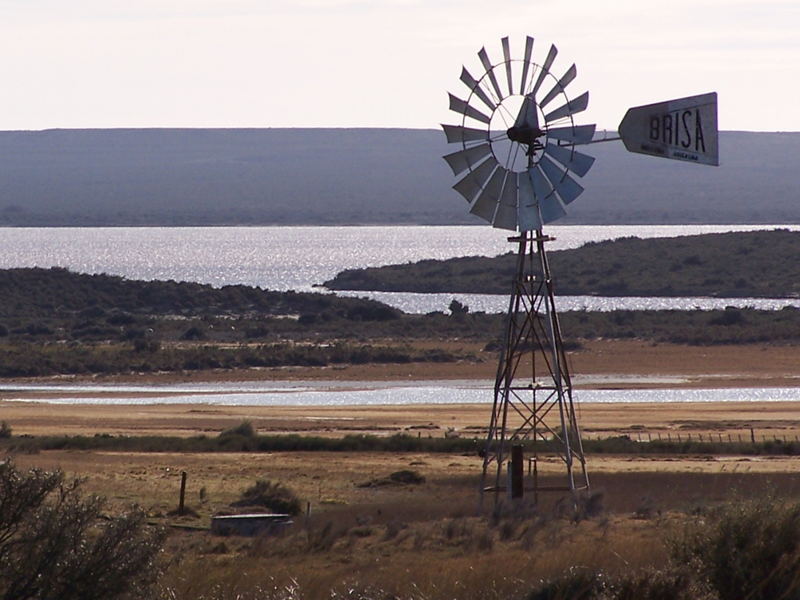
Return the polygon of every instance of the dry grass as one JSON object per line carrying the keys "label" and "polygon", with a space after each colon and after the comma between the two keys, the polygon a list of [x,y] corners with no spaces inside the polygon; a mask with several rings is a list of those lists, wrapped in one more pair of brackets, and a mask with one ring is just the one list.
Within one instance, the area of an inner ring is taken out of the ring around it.
{"label": "dry grass", "polygon": [[[589,456],[589,470],[594,491],[602,493],[602,514],[575,522],[570,502],[548,494],[538,508],[477,516],[481,460],[473,455],[406,453],[134,453],[75,451],[49,451],[15,457],[19,467],[63,468],[67,473],[88,478],[84,489],[109,497],[111,509],[137,502],[154,521],[206,527],[214,513],[231,510],[230,504],[259,478],[286,484],[311,508],[310,518],[297,517],[294,528],[281,538],[219,538],[202,531],[172,530],[165,555],[166,569],[160,583],[164,596],[173,600],[365,598],[380,600],[384,592],[419,600],[516,598],[573,564],[614,574],[661,565],[668,554],[663,540],[693,516],[731,498],[758,498],[770,493],[782,499],[800,499],[800,457]],[[330,427],[332,436],[356,422],[365,427],[402,428],[433,423],[439,430],[420,430],[422,436],[452,426],[462,430],[485,423],[487,406],[290,408],[185,406],[91,408],[4,404],[4,415],[17,433],[39,433],[49,427],[91,434],[108,430],[135,435],[148,430],[217,433],[249,419],[259,431],[286,426]],[[798,402],[757,405],[598,405],[581,407],[582,424],[613,433],[648,430],[711,432],[753,425],[790,431],[797,427]],[[422,484],[363,487],[359,485],[408,468],[426,477]],[[177,506],[181,471],[188,472],[187,504],[198,514],[177,519],[166,516]],[[542,459],[538,466],[543,479],[561,473],[559,461]]]}
{"label": "dry grass", "polygon": [[[667,522],[633,522],[625,519],[575,523],[550,517],[519,522],[512,536],[502,539],[502,523],[492,528],[484,518],[458,517],[441,521],[422,521],[405,525],[396,536],[386,539],[386,526],[371,525],[367,536],[362,525],[357,528],[312,526],[310,531],[300,530],[281,539],[258,540],[240,545],[232,541],[224,554],[209,553],[213,548],[196,548],[192,558],[173,568],[161,582],[182,598],[196,597],[198,589],[225,589],[224,597],[259,597],[257,590],[297,585],[305,598],[329,598],[330,590],[377,589],[400,597],[477,599],[514,597],[544,579],[560,575],[565,565],[579,564],[612,572],[659,563],[666,557],[660,540]],[[197,543],[184,539],[183,547]]]}
{"label": "dry grass", "polygon": [[[132,454],[77,452],[45,452],[16,458],[19,466],[59,467],[87,477],[86,489],[109,496],[116,505],[138,502],[158,521],[168,520],[165,514],[176,506],[181,470],[189,472],[188,503],[200,516],[180,519],[183,524],[206,526],[212,513],[227,509],[243,490],[260,477],[282,482],[311,504],[311,518],[297,517],[294,528],[281,538],[219,538],[200,531],[173,531],[167,546],[168,565],[160,585],[175,598],[330,599],[332,589],[342,598],[383,598],[376,589],[405,598],[433,599],[514,598],[575,564],[615,574],[662,564],[666,557],[665,537],[693,514],[733,497],[752,498],[770,493],[781,498],[800,498],[797,459],[749,461],[733,472],[729,461],[597,458],[590,462],[594,490],[602,493],[603,513],[576,523],[570,503],[548,494],[535,511],[528,507],[477,516],[479,458],[451,455],[343,453],[239,454]],[[426,476],[423,484],[362,488],[358,484],[408,467]],[[552,474],[558,465],[543,465],[543,472]]]}

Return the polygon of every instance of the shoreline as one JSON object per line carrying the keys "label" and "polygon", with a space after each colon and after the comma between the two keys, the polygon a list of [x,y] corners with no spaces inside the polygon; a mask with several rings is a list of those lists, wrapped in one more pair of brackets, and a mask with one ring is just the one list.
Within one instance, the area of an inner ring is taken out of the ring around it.
{"label": "shoreline", "polygon": [[[692,388],[714,389],[738,387],[800,387],[800,346],[755,344],[704,346],[658,343],[639,340],[583,340],[581,350],[566,352],[575,389],[659,389]],[[476,361],[461,361],[449,363],[374,363],[358,365],[336,365],[321,367],[286,367],[186,372],[136,373],[109,375],[64,375],[30,378],[11,378],[0,381],[0,387],[19,385],[160,385],[271,382],[397,382],[444,381],[465,380],[494,382],[497,366],[496,354]],[[449,343],[479,353],[481,344],[465,341]]]}

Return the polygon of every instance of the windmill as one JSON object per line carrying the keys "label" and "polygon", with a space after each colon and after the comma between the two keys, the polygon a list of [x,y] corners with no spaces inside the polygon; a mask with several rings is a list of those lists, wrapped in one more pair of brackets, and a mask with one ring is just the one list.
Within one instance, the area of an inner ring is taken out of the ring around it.
{"label": "windmill", "polygon": [[[578,74],[574,64],[558,74],[552,69],[559,51],[551,44],[542,63],[534,62],[534,38],[526,36],[521,57],[513,58],[508,37],[501,38],[502,61],[493,63],[484,47],[478,53],[481,71],[476,77],[464,66],[459,79],[466,87],[461,96],[449,94],[450,109],[458,115],[461,123],[442,126],[448,142],[460,148],[443,156],[458,180],[453,187],[469,204],[469,211],[497,228],[519,232],[508,240],[517,246],[516,272],[512,284],[502,348],[495,380],[493,405],[483,457],[481,492],[506,490],[503,467],[508,464],[509,487],[512,497],[522,496],[522,443],[527,442],[534,455],[528,458],[535,500],[540,491],[569,491],[574,494],[589,488],[589,478],[573,398],[572,383],[555,303],[554,287],[544,243],[553,240],[543,232],[543,226],[565,216],[568,206],[585,190],[576,179],[587,175],[595,159],[576,148],[600,141],[622,140],[629,151],[704,164],[718,164],[715,93],[629,109],[619,128],[621,137],[594,139],[595,125],[577,124],[575,117],[588,107],[588,91],[571,99],[566,90]],[[541,450],[557,455],[566,471],[566,480],[557,485],[543,486],[538,478],[538,458]]]}

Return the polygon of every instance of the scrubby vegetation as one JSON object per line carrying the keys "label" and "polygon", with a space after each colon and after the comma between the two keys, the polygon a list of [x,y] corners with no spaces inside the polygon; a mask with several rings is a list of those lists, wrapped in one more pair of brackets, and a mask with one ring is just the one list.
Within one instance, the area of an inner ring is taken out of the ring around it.
{"label": "scrubby vegetation", "polygon": [[772,499],[732,503],[713,509],[692,520],[668,541],[670,561],[663,567],[611,575],[599,570],[572,567],[559,577],[547,582],[526,597],[530,600],[754,600],[794,599],[800,597],[800,504],[785,505]]}
{"label": "scrubby vegetation", "polygon": [[[487,359],[468,349],[458,350],[446,344],[436,348],[435,341],[456,339],[481,343],[494,361],[503,321],[503,316],[474,313],[453,317],[438,313],[429,315],[404,315],[390,322],[355,323],[345,320],[318,327],[287,319],[263,319],[264,330],[259,339],[248,339],[248,320],[210,318],[202,323],[206,331],[214,332],[219,325],[228,330],[215,340],[193,341],[168,339],[174,332],[174,320],[156,315],[147,317],[148,337],[127,338],[142,330],[123,326],[103,339],[60,327],[24,328],[0,340],[0,377],[26,377],[62,374],[84,374],[235,369],[288,366],[322,366],[344,364],[476,361]],[[579,350],[584,339],[643,339],[658,342],[700,345],[770,343],[798,343],[800,339],[800,310],[791,308],[775,311],[731,308],[717,311],[628,311],[596,312],[580,311],[561,313],[561,321],[567,349]],[[424,340],[434,340],[434,344],[415,344]]]}
{"label": "scrubby vegetation", "polygon": [[[123,513],[121,492],[135,493],[154,522],[176,525],[149,566],[129,580],[112,569],[96,578],[68,579],[80,589],[74,596],[62,591],[61,569],[78,561],[59,561],[37,581],[42,587],[28,598],[155,598],[167,600],[322,600],[341,599],[476,600],[480,599],[707,600],[797,598],[800,567],[800,490],[792,470],[763,472],[706,470],[598,470],[593,478],[593,493],[576,499],[560,493],[541,494],[538,505],[530,497],[518,502],[487,500],[483,511],[477,512],[478,470],[457,454],[422,456],[417,452],[376,457],[275,455],[267,459],[230,455],[183,462],[185,455],[164,453],[157,457],[130,452],[108,463],[109,453],[68,453],[40,457],[44,462],[60,458],[91,469],[86,485],[114,490],[115,499],[106,505],[76,556],[83,557]],[[279,535],[216,537],[206,531],[209,515],[227,511],[242,497],[250,507],[284,487],[279,480],[312,502],[312,510]],[[200,488],[199,514],[171,516],[166,512],[178,491],[177,468],[190,464],[190,494]],[[224,431],[220,438],[258,438],[251,424],[243,423]],[[0,490],[0,507],[15,506],[24,495],[19,487]],[[402,480],[400,485],[359,485],[367,477]],[[42,506],[59,506],[57,487]],[[50,537],[60,542],[71,529],[63,527]],[[114,576],[119,587],[109,592],[105,582]],[[142,531],[157,536],[156,530],[142,524]],[[544,484],[556,483],[556,475],[549,474]],[[19,456],[29,463],[39,456]],[[60,474],[55,479],[70,487]]]}
{"label": "scrubby vegetation", "polygon": [[[577,249],[549,252],[548,257],[558,293],[566,295],[639,296],[794,297],[800,296],[800,265],[796,259],[800,248],[800,232],[784,230],[723,233],[671,238],[643,239],[632,237],[600,242],[590,242]],[[445,260],[426,260],[415,263],[344,271],[323,285],[330,289],[387,291],[507,294],[516,269],[516,256],[510,253],[497,257],[468,257]]]}
{"label": "scrubby vegetation", "polygon": [[[0,272],[0,377],[202,370],[379,363],[444,362],[484,360],[473,351],[436,343],[454,339],[478,342],[494,353],[505,316],[473,312],[457,301],[451,303],[451,313],[406,314],[375,301],[322,294],[277,293],[241,286],[219,288],[191,283],[131,281],[105,275],[81,275],[61,269],[13,269]],[[715,311],[660,311],[566,312],[560,315],[568,349],[580,349],[580,339],[615,339],[636,338],[685,344],[796,343],[800,340],[800,310],[792,308],[776,311],[729,308]]]}
{"label": "scrubby vegetation", "polygon": [[146,598],[159,572],[154,563],[162,544],[162,533],[148,526],[143,512],[135,509],[123,514],[107,516],[102,498],[82,495],[80,480],[67,481],[61,471],[20,470],[10,461],[0,462],[0,598],[7,600],[34,600],[38,599],[81,600],[125,598]]}
{"label": "scrubby vegetation", "polygon": [[[372,519],[339,512],[338,518],[313,521],[279,538],[263,538],[236,551],[226,546],[225,557],[199,557],[182,563],[165,583],[173,598],[191,598],[184,580],[206,581],[209,599],[244,598],[255,600],[357,599],[372,600],[401,598],[411,600],[508,598],[523,600],[740,600],[795,599],[800,593],[800,505],[768,498],[759,502],[740,500],[700,507],[693,515],[676,510],[669,517],[639,521],[611,520],[604,510],[588,518],[560,503],[539,507],[524,503],[498,507],[483,516],[450,515],[434,519],[429,515],[399,519]],[[257,566],[290,561],[298,577],[287,577],[277,569],[266,572]],[[329,567],[327,576],[312,566],[343,563],[343,570]],[[233,576],[246,571],[248,578]]]}
{"label": "scrubby vegetation", "polygon": [[232,503],[231,506],[238,507],[256,507],[269,510],[279,514],[298,515],[301,511],[301,501],[293,491],[280,483],[267,480],[259,480],[243,491],[240,499]]}
{"label": "scrubby vegetation", "polygon": [[[382,437],[373,435],[351,434],[339,438],[292,434],[265,435],[240,433],[227,430],[216,436],[173,437],[169,436],[116,436],[105,434],[90,436],[11,436],[0,440],[0,449],[27,453],[51,450],[88,450],[150,452],[381,452],[466,453],[476,455],[484,446],[483,432],[477,437],[421,437],[400,433]],[[761,435],[752,441],[739,437],[685,434],[666,439],[638,440],[626,435],[597,439],[583,439],[583,448],[587,454],[638,455],[774,455],[793,456],[800,455],[800,441]],[[526,453],[548,453],[554,449],[549,443],[527,441],[523,443]],[[388,478],[396,482],[409,483],[415,475],[399,471]]]}
{"label": "scrubby vegetation", "polygon": [[574,311],[560,314],[562,329],[570,339],[631,339],[635,338],[669,343],[699,345],[771,343],[797,343],[800,339],[800,309],[791,307],[775,311],[763,311],[746,308],[727,307],[723,310],[706,311],[700,310],[682,311],[674,310],[652,311],[632,311],[622,310],[607,312]]}
{"label": "scrubby vegetation", "polygon": [[400,346],[344,343],[335,343],[328,345],[301,344],[284,342],[272,344],[246,344],[231,346],[208,344],[186,346],[159,344],[141,349],[123,344],[90,344],[70,345],[23,343],[5,346],[0,345],[0,377],[26,377],[61,374],[78,374],[183,371],[194,371],[216,369],[245,369],[257,367],[300,366],[324,366],[334,364],[447,362],[472,356],[433,349],[416,349],[407,345]]}
{"label": "scrubby vegetation", "polygon": [[164,315],[183,316],[241,314],[251,311],[264,316],[330,312],[330,316],[337,316],[352,320],[376,320],[397,318],[399,311],[370,300],[338,297],[329,294],[277,292],[241,285],[233,285],[216,288],[209,285],[189,282],[161,281],[139,281],[103,274],[90,275],[74,273],[62,268],[53,267],[49,269],[25,268],[0,270],[0,306],[9,307],[14,315],[43,318],[60,315],[104,321],[111,326],[128,325],[135,321],[137,315]]}

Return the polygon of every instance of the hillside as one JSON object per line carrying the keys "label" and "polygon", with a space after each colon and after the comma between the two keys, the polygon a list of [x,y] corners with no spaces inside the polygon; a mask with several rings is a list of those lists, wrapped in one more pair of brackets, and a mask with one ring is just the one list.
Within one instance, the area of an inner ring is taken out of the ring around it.
{"label": "hillside", "polygon": [[[548,257],[558,293],[565,295],[769,297],[800,297],[800,232],[773,230],[648,239],[631,238],[589,243],[577,249],[549,252]],[[465,257],[441,261],[428,260],[410,264],[344,271],[323,285],[329,289],[420,292],[479,293],[507,294],[516,269],[516,255],[506,254],[498,257]]]}
{"label": "hillside", "polygon": [[5,321],[32,319],[38,320],[75,318],[82,319],[103,317],[111,320],[120,315],[147,317],[158,316],[176,319],[195,317],[253,316],[283,318],[305,314],[321,314],[327,312],[332,316],[349,320],[381,320],[398,318],[400,311],[376,301],[360,298],[344,298],[329,294],[294,292],[279,292],[241,285],[232,285],[216,288],[206,284],[169,281],[140,281],[104,274],[82,274],[55,267],[50,269],[26,268],[0,270],[0,314]]}
{"label": "hillside", "polygon": [[[450,188],[455,181],[441,155],[454,150],[438,130],[366,129],[119,129],[107,130],[0,131],[0,225],[25,226],[327,224],[481,224],[467,213],[464,201]],[[795,182],[795,158],[800,152],[800,133],[762,133],[722,132],[720,142],[721,168],[709,168],[626,153],[620,142],[593,145],[586,149],[598,159],[583,182],[587,192],[572,205],[566,223],[800,223],[800,193]]]}

